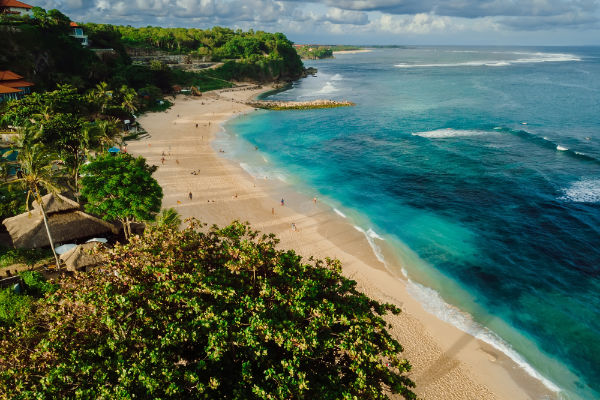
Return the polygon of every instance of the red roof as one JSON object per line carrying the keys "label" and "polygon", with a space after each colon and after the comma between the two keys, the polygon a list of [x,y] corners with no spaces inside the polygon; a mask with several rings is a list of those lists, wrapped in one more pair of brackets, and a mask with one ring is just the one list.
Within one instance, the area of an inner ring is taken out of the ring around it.
{"label": "red roof", "polygon": [[0,84],[3,86],[13,88],[17,88],[34,86],[34,84],[23,80],[17,80],[15,81],[0,81]]}
{"label": "red roof", "polygon": [[0,81],[18,80],[23,78],[23,77],[11,71],[7,70],[4,71],[0,70]]}
{"label": "red roof", "polygon": [[0,7],[9,7],[22,8],[31,9],[34,7],[32,6],[16,0],[0,0]]}
{"label": "red roof", "polygon": [[71,21],[70,23],[70,27],[78,27],[78,24],[75,22]]}
{"label": "red roof", "polygon": [[21,90],[12,88],[6,86],[0,85],[0,94],[19,93],[21,92]]}

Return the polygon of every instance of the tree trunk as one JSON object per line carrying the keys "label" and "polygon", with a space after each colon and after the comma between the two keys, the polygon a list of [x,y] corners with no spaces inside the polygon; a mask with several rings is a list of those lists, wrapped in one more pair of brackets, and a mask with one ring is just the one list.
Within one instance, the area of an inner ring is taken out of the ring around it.
{"label": "tree trunk", "polygon": [[127,219],[121,221],[123,226],[124,235],[126,240],[128,240],[127,221]]}
{"label": "tree trunk", "polygon": [[39,194],[36,189],[36,201],[40,207],[42,213],[45,226],[50,245],[51,248],[55,259],[57,267],[58,268],[60,269],[60,261],[57,254],[56,254],[52,237],[49,228],[46,214],[44,205]]}

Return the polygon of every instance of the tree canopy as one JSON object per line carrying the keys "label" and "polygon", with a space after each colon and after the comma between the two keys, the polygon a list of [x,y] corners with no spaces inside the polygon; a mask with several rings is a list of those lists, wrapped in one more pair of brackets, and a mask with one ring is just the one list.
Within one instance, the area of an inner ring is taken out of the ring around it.
{"label": "tree canopy", "polygon": [[147,165],[145,159],[141,157],[135,158],[128,154],[120,153],[115,155],[105,153],[82,167],[81,194],[86,200],[85,209],[89,212],[101,215],[103,219],[110,221],[119,221],[123,224],[126,236],[129,236],[129,222],[134,221],[152,221],[160,210],[163,193],[159,184],[151,175],[158,167]]}
{"label": "tree canopy", "polygon": [[110,251],[108,262],[94,271],[61,281],[56,292],[33,304],[30,312],[13,327],[0,329],[0,396],[20,399],[61,398],[263,399],[386,399],[391,393],[399,393],[406,399],[416,398],[409,388],[415,386],[406,375],[411,365],[401,357],[402,347],[387,331],[383,314],[400,312],[394,305],[377,303],[357,290],[355,282],[342,276],[339,260],[304,260],[293,251],[278,250],[275,235],[261,235],[247,225],[236,222],[222,229],[214,227],[207,231],[193,221],[186,230],[155,227]]}

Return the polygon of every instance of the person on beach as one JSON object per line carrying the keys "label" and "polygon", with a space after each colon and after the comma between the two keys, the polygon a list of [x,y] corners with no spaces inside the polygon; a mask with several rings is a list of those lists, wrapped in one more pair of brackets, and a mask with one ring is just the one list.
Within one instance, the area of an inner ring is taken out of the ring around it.
{"label": "person on beach", "polygon": [[191,201],[193,197],[192,192],[189,192],[189,198]]}
{"label": "person on beach", "polygon": [[198,124],[196,122],[195,127],[198,128]]}
{"label": "person on beach", "polygon": [[295,223],[292,223],[291,225],[292,231],[296,231],[296,227]]}
{"label": "person on beach", "polygon": [[285,202],[284,204],[284,200],[282,197],[281,202],[281,206],[284,206]]}
{"label": "person on beach", "polygon": [[316,204],[317,202],[317,197],[313,197],[313,203]]}
{"label": "person on beach", "polygon": [[161,159],[162,164],[163,166],[165,162],[165,158],[163,156]]}
{"label": "person on beach", "polygon": [[274,215],[275,214],[274,209],[273,207],[272,209],[272,215]]}

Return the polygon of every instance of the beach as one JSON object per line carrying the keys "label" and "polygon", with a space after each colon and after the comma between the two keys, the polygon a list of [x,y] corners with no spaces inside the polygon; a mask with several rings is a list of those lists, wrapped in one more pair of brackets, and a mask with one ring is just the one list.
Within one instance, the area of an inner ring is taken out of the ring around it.
{"label": "beach", "polygon": [[211,143],[225,120],[254,110],[243,102],[271,88],[235,91],[230,90],[209,92],[200,97],[177,97],[169,111],[142,115],[139,120],[149,136],[128,143],[127,152],[145,157],[149,164],[159,166],[154,175],[164,190],[163,208],[173,207],[184,217],[194,217],[205,223],[224,226],[234,220],[249,221],[254,228],[266,233],[274,233],[281,239],[280,248],[291,248],[306,258],[313,256],[320,258],[333,257],[341,260],[345,275],[358,282],[359,289],[374,299],[395,304],[404,311],[399,315],[387,317],[392,326],[390,330],[404,348],[404,355],[413,366],[410,376],[417,384],[416,392],[422,399],[536,399],[557,397],[539,381],[529,375],[502,352],[428,313],[407,291],[407,282],[400,276],[393,276],[375,255],[364,234],[355,229],[353,225],[328,206],[296,192],[282,181],[253,178],[237,164],[223,157],[219,149],[213,149]]}

